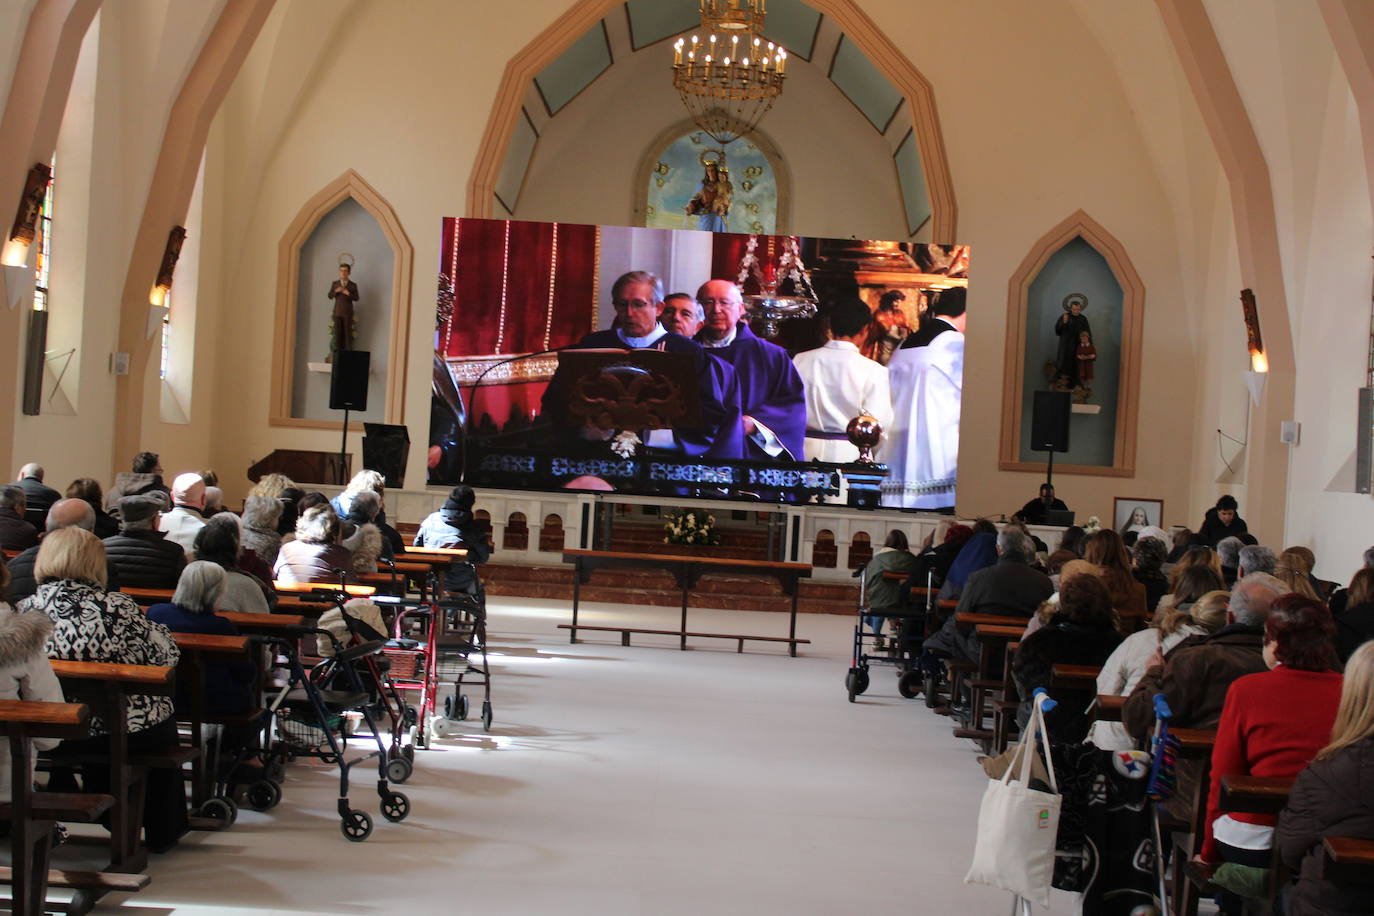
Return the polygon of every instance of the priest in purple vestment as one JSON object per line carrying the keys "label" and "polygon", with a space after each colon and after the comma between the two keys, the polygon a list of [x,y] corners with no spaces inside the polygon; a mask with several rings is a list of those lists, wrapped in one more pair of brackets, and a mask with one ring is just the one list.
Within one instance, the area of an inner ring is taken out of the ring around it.
{"label": "priest in purple vestment", "polygon": [[[576,349],[620,348],[625,349],[653,349],[692,356],[697,372],[702,425],[697,428],[647,431],[645,446],[711,459],[739,459],[743,453],[739,387],[730,365],[707,357],[702,347],[685,337],[666,330],[659,319],[664,308],[662,283],[656,275],[645,271],[633,271],[620,276],[612,287],[612,301],[617,316],[615,328],[589,333],[576,345]],[[563,380],[557,372],[543,397],[543,413],[550,413],[563,400]]]}
{"label": "priest in purple vestment", "polygon": [[805,385],[786,350],[756,336],[744,319],[744,306],[739,288],[731,281],[716,279],[703,284],[698,291],[697,299],[705,315],[705,323],[694,339],[720,360],[732,366],[739,381],[744,438],[744,458],[757,460],[803,461],[806,420]]}

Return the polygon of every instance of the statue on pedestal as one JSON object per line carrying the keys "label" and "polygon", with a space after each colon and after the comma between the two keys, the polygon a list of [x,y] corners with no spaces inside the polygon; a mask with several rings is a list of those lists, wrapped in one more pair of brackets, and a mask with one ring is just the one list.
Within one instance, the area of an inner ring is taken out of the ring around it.
{"label": "statue on pedestal", "polygon": [[339,350],[353,350],[356,333],[354,306],[359,297],[357,285],[351,279],[352,258],[348,257],[339,263],[339,279],[333,282],[327,295],[333,302],[330,342],[330,350],[326,362],[332,362],[335,355]]}
{"label": "statue on pedestal", "polygon": [[[1096,359],[1096,350],[1091,346],[1092,336],[1089,320],[1083,313],[1088,303],[1087,297],[1080,293],[1072,293],[1063,299],[1064,313],[1055,321],[1055,332],[1058,338],[1057,353],[1051,369],[1051,390],[1071,391],[1076,403],[1085,403],[1090,394],[1093,371],[1092,360]],[[1089,347],[1080,357],[1080,349],[1085,334]]]}

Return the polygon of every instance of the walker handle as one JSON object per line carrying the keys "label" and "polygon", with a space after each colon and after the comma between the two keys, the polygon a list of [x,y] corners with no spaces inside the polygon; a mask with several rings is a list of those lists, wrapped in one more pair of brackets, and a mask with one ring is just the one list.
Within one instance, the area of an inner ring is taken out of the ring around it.
{"label": "walker handle", "polygon": [[1050,697],[1046,689],[1042,687],[1036,687],[1033,692],[1033,700],[1039,702],[1043,712],[1050,712],[1057,706],[1057,702]]}
{"label": "walker handle", "polygon": [[1162,692],[1154,695],[1153,700],[1153,704],[1155,715],[1157,719],[1166,721],[1172,718],[1172,713],[1166,697]]}

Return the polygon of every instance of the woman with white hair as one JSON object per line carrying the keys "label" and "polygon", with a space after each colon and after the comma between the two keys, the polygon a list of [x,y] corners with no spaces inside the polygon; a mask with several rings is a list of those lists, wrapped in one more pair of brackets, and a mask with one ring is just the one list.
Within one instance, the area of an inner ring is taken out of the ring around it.
{"label": "woman with white hair", "polygon": [[[50,657],[76,661],[175,667],[181,653],[166,627],[149,620],[130,596],[106,591],[107,571],[104,545],[92,533],[75,526],[50,532],[43,540],[34,568],[39,590],[19,604],[19,611],[45,613],[54,623],[47,645]],[[187,810],[182,773],[176,769],[152,768],[148,772],[144,814],[147,845],[157,853],[174,845],[187,829]],[[129,752],[136,753],[159,751],[179,745],[171,697],[133,694],[129,696],[126,717]],[[92,719],[92,738],[64,741],[62,747],[73,752],[108,755],[109,737],[105,723]],[[107,793],[110,782],[108,765],[83,764],[84,792]],[[73,771],[58,767],[51,774],[48,789],[55,792],[78,792]]]}
{"label": "woman with white hair", "polygon": [[270,569],[275,564],[282,542],[282,537],[277,528],[285,506],[280,499],[262,496],[249,496],[245,501],[242,515],[241,546],[256,553]]}
{"label": "woman with white hair", "polygon": [[[65,699],[61,686],[52,670],[46,651],[46,641],[52,629],[51,621],[42,614],[17,614],[9,604],[6,592],[9,582],[9,572],[0,558],[0,700],[20,700],[64,703]],[[11,778],[8,742],[0,751],[0,803],[11,800]],[[50,750],[58,745],[58,739],[33,739],[34,754],[41,750]]]}
{"label": "woman with white hair", "polygon": [[[219,564],[206,560],[198,560],[189,564],[182,573],[171,602],[156,604],[147,609],[148,620],[164,625],[170,632],[236,636],[239,632],[233,623],[216,613],[230,575]],[[255,678],[255,669],[252,661],[210,662],[205,667],[205,693],[206,711],[214,716],[242,712],[255,706],[252,688]],[[183,705],[183,698],[178,694],[177,705]]]}
{"label": "woman with white hair", "polygon": [[374,521],[380,510],[380,498],[372,491],[362,491],[354,496],[343,519],[345,531],[340,543],[352,552],[353,560],[352,570],[357,573],[369,573],[378,571],[378,558],[383,552],[383,538]]}
{"label": "woman with white hair", "polygon": [[297,521],[296,540],[283,544],[273,571],[275,579],[287,583],[338,583],[341,578],[346,582],[356,582],[351,551],[339,544],[341,531],[340,520],[330,505],[323,504],[309,507]]}

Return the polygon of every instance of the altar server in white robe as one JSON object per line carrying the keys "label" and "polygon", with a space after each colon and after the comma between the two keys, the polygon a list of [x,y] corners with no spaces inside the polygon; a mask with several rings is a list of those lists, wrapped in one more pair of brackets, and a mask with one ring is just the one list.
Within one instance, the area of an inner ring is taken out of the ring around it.
{"label": "altar server in white robe", "polygon": [[966,289],[957,287],[941,292],[924,319],[921,328],[898,349],[887,366],[893,399],[894,423],[884,457],[891,473],[882,485],[882,505],[894,507],[936,509],[953,507],[955,501],[963,370]]}
{"label": "altar server in white robe", "polygon": [[888,370],[881,364],[862,355],[859,346],[867,336],[872,317],[869,307],[856,297],[835,302],[829,310],[830,339],[824,346],[797,354],[793,362],[805,385],[806,421],[804,460],[846,463],[856,461],[859,450],[847,440],[846,428],[851,420],[865,411],[875,418],[885,431],[890,430],[893,419]]}

